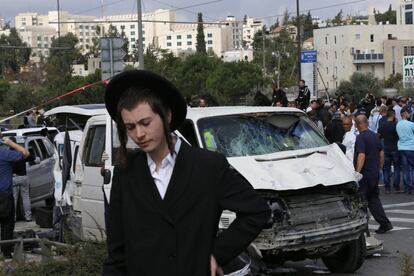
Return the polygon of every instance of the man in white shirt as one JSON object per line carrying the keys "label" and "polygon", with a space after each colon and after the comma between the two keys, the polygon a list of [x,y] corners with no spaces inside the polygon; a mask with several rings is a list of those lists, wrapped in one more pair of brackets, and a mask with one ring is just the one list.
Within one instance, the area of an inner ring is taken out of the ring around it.
{"label": "man in white shirt", "polygon": [[354,156],[355,143],[357,134],[355,130],[352,129],[353,125],[353,122],[351,117],[344,117],[342,120],[343,127],[346,132],[343,139],[342,143],[346,148],[346,157],[350,160],[348,161],[353,162]]}

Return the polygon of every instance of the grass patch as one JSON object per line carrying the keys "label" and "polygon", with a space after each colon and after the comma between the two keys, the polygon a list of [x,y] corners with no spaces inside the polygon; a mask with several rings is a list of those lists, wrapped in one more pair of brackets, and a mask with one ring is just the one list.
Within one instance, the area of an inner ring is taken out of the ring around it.
{"label": "grass patch", "polygon": [[39,262],[28,262],[24,264],[15,263],[13,262],[0,268],[0,275],[27,276],[52,275],[67,276],[71,276],[75,275],[79,276],[88,275],[102,275],[102,265],[107,255],[105,242],[87,241],[76,244],[73,248],[55,249],[54,255],[56,255],[53,261]]}

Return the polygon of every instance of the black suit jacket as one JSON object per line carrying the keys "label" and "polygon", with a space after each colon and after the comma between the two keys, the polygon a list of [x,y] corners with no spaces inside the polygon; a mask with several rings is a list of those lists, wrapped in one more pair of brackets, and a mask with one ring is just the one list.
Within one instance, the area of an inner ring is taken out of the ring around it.
{"label": "black suit jacket", "polygon": [[[103,275],[121,275],[159,276],[171,275],[187,276],[210,275],[210,255],[214,254],[220,266],[226,264],[240,253],[251,243],[268,221],[270,214],[269,208],[262,198],[258,196],[250,184],[230,167],[226,159],[222,155],[205,150],[194,148],[182,143],[167,191],[162,201],[148,167],[146,154],[142,152],[134,154],[130,159],[126,168],[115,167],[111,193],[109,213],[109,228],[107,232],[108,254],[103,270]],[[237,217],[228,229],[217,236],[218,224],[222,210],[236,211]]]}

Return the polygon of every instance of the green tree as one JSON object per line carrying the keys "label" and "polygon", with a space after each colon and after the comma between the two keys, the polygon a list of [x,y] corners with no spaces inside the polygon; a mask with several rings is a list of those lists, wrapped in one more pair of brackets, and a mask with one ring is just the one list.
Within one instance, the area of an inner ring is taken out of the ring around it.
{"label": "green tree", "polygon": [[277,37],[271,38],[265,36],[265,47],[263,50],[263,31],[260,31],[255,34],[253,41],[253,57],[254,55],[253,63],[263,67],[263,55],[265,55],[266,71],[275,82],[278,76],[281,84],[284,86],[296,85],[297,68],[296,63],[297,53],[295,44],[288,33],[284,30],[282,30]]}
{"label": "green tree", "polygon": [[2,103],[4,102],[4,98],[6,94],[7,94],[10,89],[10,83],[6,80],[4,80],[0,79],[0,102]]}
{"label": "green tree", "polygon": [[400,73],[395,74],[397,75],[389,75],[389,76],[384,82],[384,87],[387,88],[401,88],[402,84],[403,77],[402,76]]}
{"label": "green tree", "polygon": [[375,96],[381,96],[381,92],[383,88],[382,82],[371,73],[366,74],[358,72],[355,72],[351,77],[349,81],[342,81],[336,91],[336,94],[339,95],[343,94],[346,98],[353,102],[359,102],[367,93],[371,93]]}
{"label": "green tree", "polygon": [[197,39],[196,46],[196,52],[206,54],[206,48],[204,31],[203,22],[202,13],[198,13],[198,17],[197,32],[196,41]]}
{"label": "green tree", "polygon": [[303,23],[303,29],[302,27],[303,33],[303,40],[313,37],[313,31],[317,26],[316,27],[313,23],[311,12],[309,10],[307,14],[304,18]]}
{"label": "green tree", "polygon": [[334,24],[338,24],[338,25],[342,23],[343,19],[343,10],[341,9],[331,22]]}
{"label": "green tree", "polygon": [[57,47],[62,47],[67,49],[50,49],[50,55],[47,62],[48,65],[47,70],[48,70],[47,75],[52,80],[62,80],[66,81],[71,78],[72,69],[72,65],[77,63],[82,57],[80,50],[76,46],[78,39],[71,33],[69,33],[64,36],[53,40],[51,44],[52,48]]}
{"label": "green tree", "polygon": [[392,10],[392,6],[390,3],[388,10],[384,13],[378,13],[380,12],[375,13],[375,18],[377,23],[382,22],[384,25],[387,21],[388,22],[391,24],[396,24],[396,11],[394,10]]}
{"label": "green tree", "polygon": [[214,99],[221,105],[230,105],[237,104],[243,96],[245,96],[249,93],[256,90],[265,83],[260,67],[254,64],[246,62],[227,62],[219,64],[213,72],[209,76],[207,80],[207,87]]}
{"label": "green tree", "polygon": [[206,86],[206,81],[210,73],[215,70],[219,63],[221,62],[218,58],[205,55],[205,54],[196,53],[185,58],[177,67],[176,72],[176,79],[172,81],[174,81],[184,96],[189,97],[201,95],[207,95],[209,92]]}
{"label": "green tree", "polygon": [[4,35],[4,34],[0,36],[0,46],[15,46],[16,48],[0,48],[0,75],[4,78],[6,73],[14,73],[14,74],[19,72],[21,67],[27,63],[30,57],[31,52],[31,48],[17,48],[19,47],[25,47],[29,46],[25,43],[23,43],[17,32],[16,28],[11,28],[8,36]]}

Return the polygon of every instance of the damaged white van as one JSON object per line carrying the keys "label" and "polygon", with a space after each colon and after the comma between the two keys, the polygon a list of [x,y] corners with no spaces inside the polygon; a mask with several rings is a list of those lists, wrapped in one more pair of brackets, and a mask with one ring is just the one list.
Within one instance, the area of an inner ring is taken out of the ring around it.
{"label": "damaged white van", "polygon": [[[330,145],[303,111],[292,108],[264,107],[212,107],[210,108],[189,108],[186,120],[179,130],[179,135],[192,145],[221,153],[226,156],[231,166],[249,181],[260,195],[267,201],[273,212],[271,220],[252,245],[257,255],[270,262],[321,258],[332,272],[353,272],[363,264],[365,256],[365,242],[364,233],[367,229],[367,216],[364,203],[358,191],[353,168],[337,144]],[[102,182],[109,199],[111,173],[116,160],[116,152],[119,146],[115,125],[108,115],[92,117],[86,125],[80,148],[82,158],[83,176],[73,207],[82,215],[81,221],[84,239],[92,233],[99,233],[96,228],[97,223],[104,226]],[[232,213],[224,210],[220,222],[220,228],[228,228],[236,216]],[[105,162],[104,181],[101,175],[101,157],[104,150],[109,157]]]}

